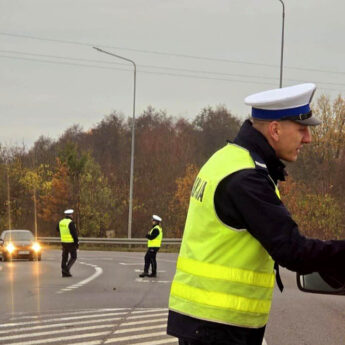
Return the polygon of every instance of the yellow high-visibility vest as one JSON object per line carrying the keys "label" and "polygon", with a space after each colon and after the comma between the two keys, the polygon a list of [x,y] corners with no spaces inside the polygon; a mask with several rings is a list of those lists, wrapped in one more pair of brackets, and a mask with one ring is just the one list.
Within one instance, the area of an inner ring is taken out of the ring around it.
{"label": "yellow high-visibility vest", "polygon": [[148,240],[148,244],[147,244],[149,248],[152,247],[161,247],[162,237],[163,239],[163,234],[162,227],[160,225],[156,225],[156,226],[152,228],[149,234],[151,234],[152,233],[154,229],[158,229],[159,233],[159,234],[156,238],[152,240]]}
{"label": "yellow high-visibility vest", "polygon": [[[223,179],[233,173],[243,169],[255,169],[255,163],[248,150],[234,144],[228,144],[213,155],[200,170],[193,187],[175,276],[171,288],[169,304],[169,309],[192,317],[224,324],[253,328],[260,328],[267,323],[270,310],[275,278],[273,260],[263,246],[245,229],[232,228],[222,222],[217,216],[214,203],[215,192],[218,185]],[[275,185],[276,192],[279,198],[279,191]]]}
{"label": "yellow high-visibility vest", "polygon": [[74,241],[73,237],[72,237],[69,229],[69,225],[72,221],[72,220],[68,218],[64,218],[59,222],[59,226],[61,242],[66,243],[73,243]]}

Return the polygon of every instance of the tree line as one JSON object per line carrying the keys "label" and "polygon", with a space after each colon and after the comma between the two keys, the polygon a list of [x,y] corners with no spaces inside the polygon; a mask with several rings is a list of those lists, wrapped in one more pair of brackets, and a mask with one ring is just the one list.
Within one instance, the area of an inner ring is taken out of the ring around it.
{"label": "tree line", "polygon": [[[0,229],[30,229],[40,236],[56,236],[56,225],[63,215],[64,209],[71,208],[75,209],[75,220],[80,236],[89,237],[127,237],[130,156],[132,120],[115,111],[86,132],[78,124],[68,128],[57,141],[42,135],[30,149],[20,146],[0,146],[0,201],[3,206],[0,210]],[[157,214],[163,218],[165,237],[181,237],[192,187],[197,172],[210,155],[225,144],[227,140],[233,140],[243,122],[223,106],[203,108],[192,121],[184,118],[175,119],[165,112],[149,106],[135,121],[135,151],[132,237],[143,237],[151,225],[151,214]],[[280,184],[282,198],[305,235],[326,238],[344,238],[345,181],[342,177],[345,166],[345,100],[340,96],[332,102],[327,96],[321,96],[312,110],[324,121],[323,125],[312,129],[314,142],[304,147],[296,164],[288,166],[289,176],[286,182]]]}

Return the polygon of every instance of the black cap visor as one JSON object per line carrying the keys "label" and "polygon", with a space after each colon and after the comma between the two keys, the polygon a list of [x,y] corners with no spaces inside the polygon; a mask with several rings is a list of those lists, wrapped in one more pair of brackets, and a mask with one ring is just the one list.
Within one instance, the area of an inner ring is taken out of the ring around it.
{"label": "black cap visor", "polygon": [[302,125],[309,126],[316,126],[321,124],[322,122],[321,120],[314,116],[312,116],[312,111],[309,111],[308,113],[296,115],[297,116],[288,116],[280,119],[283,120],[288,120],[296,122]]}

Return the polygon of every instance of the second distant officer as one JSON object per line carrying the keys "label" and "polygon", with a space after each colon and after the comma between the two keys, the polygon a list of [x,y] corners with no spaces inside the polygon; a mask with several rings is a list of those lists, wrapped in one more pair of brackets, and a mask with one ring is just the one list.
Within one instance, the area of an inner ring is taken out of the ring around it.
{"label": "second distant officer", "polygon": [[69,209],[64,211],[65,217],[58,223],[57,228],[60,234],[62,247],[62,259],[61,263],[62,277],[72,277],[70,270],[72,266],[75,262],[77,258],[77,250],[79,246],[77,231],[75,224],[72,218],[74,213],[73,209]]}
{"label": "second distant officer", "polygon": [[[157,277],[157,268],[156,255],[160,248],[163,236],[163,232],[161,226],[162,218],[156,215],[152,215],[152,223],[153,225],[146,237],[148,240],[148,249],[145,256],[145,261],[144,272],[139,275],[141,277]],[[152,270],[150,275],[149,270],[150,264]]]}

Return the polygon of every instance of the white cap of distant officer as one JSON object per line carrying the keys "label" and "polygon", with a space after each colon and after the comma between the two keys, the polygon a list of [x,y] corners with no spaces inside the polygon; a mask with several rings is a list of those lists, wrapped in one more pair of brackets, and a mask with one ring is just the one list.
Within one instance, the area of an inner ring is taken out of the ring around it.
{"label": "white cap of distant officer", "polygon": [[73,209],[68,209],[64,211],[64,214],[67,215],[71,215],[75,212],[74,211]]}
{"label": "white cap of distant officer", "polygon": [[152,220],[159,222],[162,222],[162,218],[157,215],[153,215],[152,218]]}
{"label": "white cap of distant officer", "polygon": [[290,120],[306,126],[315,126],[321,124],[321,121],[313,115],[310,108],[310,104],[316,88],[315,84],[311,83],[306,83],[287,87],[260,92],[249,96],[245,98],[245,104],[252,106],[252,116],[254,119],[266,121],[275,121]]}

